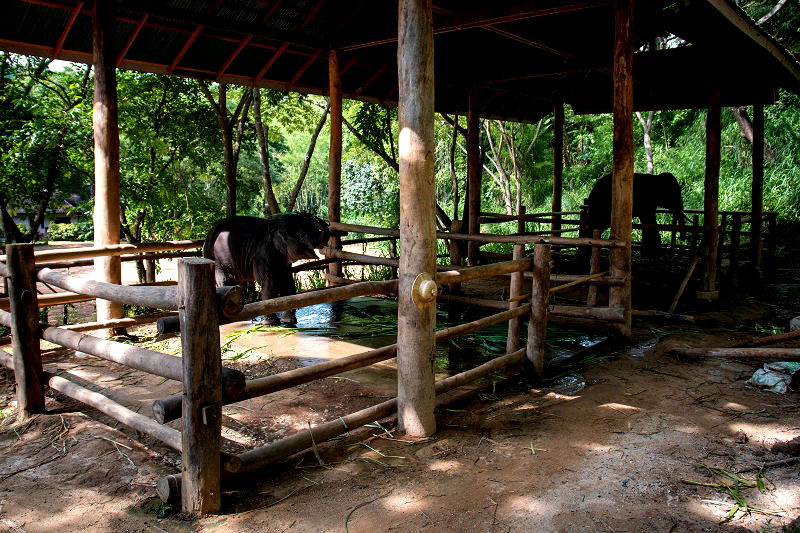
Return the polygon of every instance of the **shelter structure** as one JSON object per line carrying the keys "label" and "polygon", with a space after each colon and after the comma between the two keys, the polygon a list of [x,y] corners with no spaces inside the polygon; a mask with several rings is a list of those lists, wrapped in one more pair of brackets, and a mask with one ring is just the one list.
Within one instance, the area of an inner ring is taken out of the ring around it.
{"label": "shelter structure", "polygon": [[[478,148],[479,117],[534,121],[554,111],[556,118],[556,153],[560,151],[565,103],[579,113],[614,112],[614,159],[611,239],[625,244],[611,248],[611,275],[623,281],[610,289],[610,306],[624,309],[621,332],[631,334],[631,229],[633,165],[633,112],[639,109],[708,108],[704,257],[704,297],[714,297],[716,289],[717,219],[721,106],[755,104],[757,136],[763,135],[762,106],[774,102],[779,88],[800,92],[800,66],[790,54],[751,21],[731,0],[528,0],[488,3],[476,0],[420,0],[335,2],[316,0],[7,0],[0,28],[0,48],[9,51],[94,64],[95,72],[94,116],[96,176],[95,232],[97,245],[115,244],[119,237],[119,147],[117,127],[115,69],[120,68],[331,96],[330,219],[338,223],[341,164],[341,99],[347,98],[398,106],[401,202],[398,361],[398,416],[401,430],[420,437],[434,432],[433,407],[434,302],[419,295],[421,277],[433,278],[436,246],[433,153],[434,112],[467,114],[470,186],[468,232],[478,233],[481,175]],[[98,260],[99,279],[118,284],[119,262],[110,258]],[[754,169],[753,212],[760,212],[762,168]],[[556,155],[553,207],[560,207],[561,163]],[[658,51],[651,44],[659,36],[672,36],[675,47]],[[97,319],[112,318],[122,310],[109,303]],[[474,245],[469,260],[477,259]]]}

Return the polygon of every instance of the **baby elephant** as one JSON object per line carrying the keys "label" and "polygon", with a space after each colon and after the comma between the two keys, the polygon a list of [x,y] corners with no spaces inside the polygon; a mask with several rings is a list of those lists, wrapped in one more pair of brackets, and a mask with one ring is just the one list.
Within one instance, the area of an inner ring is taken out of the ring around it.
{"label": "baby elephant", "polygon": [[[261,296],[263,300],[280,296],[293,295],[296,291],[291,269],[292,263],[302,259],[318,259],[314,249],[326,246],[330,235],[327,223],[317,217],[307,214],[289,213],[274,216],[266,219],[247,216],[229,217],[216,223],[206,237],[203,248],[203,257],[215,260],[215,278],[218,286],[235,285],[247,282],[258,282],[261,286]],[[282,313],[281,322],[292,324],[296,323],[295,314],[292,310]],[[268,323],[277,323],[277,316],[273,314],[266,318]]]}

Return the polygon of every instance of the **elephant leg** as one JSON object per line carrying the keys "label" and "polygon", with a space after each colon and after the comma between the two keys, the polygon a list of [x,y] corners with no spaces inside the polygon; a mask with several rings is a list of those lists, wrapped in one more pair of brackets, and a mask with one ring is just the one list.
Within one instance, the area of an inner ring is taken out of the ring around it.
{"label": "elephant leg", "polygon": [[[261,300],[267,300],[279,296],[275,282],[272,276],[269,272],[265,271],[256,273],[256,279],[258,279],[261,286]],[[271,326],[276,326],[280,324],[279,318],[276,313],[271,313],[262,317],[262,323]]]}
{"label": "elephant leg", "polygon": [[[288,296],[296,294],[296,291],[293,274],[288,268],[280,288],[281,296]],[[295,325],[297,322],[295,309],[284,311],[281,315],[281,323],[289,325]]]}

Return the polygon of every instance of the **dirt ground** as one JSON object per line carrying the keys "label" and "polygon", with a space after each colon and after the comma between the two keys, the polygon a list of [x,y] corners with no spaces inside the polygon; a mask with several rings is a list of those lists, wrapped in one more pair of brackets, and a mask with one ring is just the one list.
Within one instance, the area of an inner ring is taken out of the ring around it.
{"label": "dirt ground", "polygon": [[[795,272],[784,272],[780,283],[771,285],[756,299],[740,295],[735,302],[706,316],[714,321],[706,325],[637,321],[634,343],[605,348],[606,358],[585,369],[578,378],[546,389],[519,378],[439,411],[437,435],[423,442],[409,442],[393,432],[393,420],[352,431],[347,438],[319,445],[316,453],[299,454],[275,466],[224,484],[222,514],[190,522],[154,495],[157,478],[180,469],[179,455],[73,401],[48,393],[48,412],[22,424],[15,421],[12,375],[0,371],[0,399],[5,406],[0,435],[0,531],[29,532],[112,531],[332,531],[621,532],[744,531],[777,532],[800,515],[800,467],[792,461],[799,448],[785,445],[800,435],[800,397],[796,391],[783,396],[753,389],[745,383],[759,364],[716,359],[680,360],[664,352],[668,346],[730,346],[787,322],[787,317],[800,314],[800,283]],[[388,362],[373,369],[363,369],[224,408],[224,447],[235,452],[266,443],[378,402],[393,394],[393,366]],[[250,376],[271,374],[308,363],[308,353],[321,360],[365,350],[361,345],[271,330],[258,337],[244,336],[232,342],[223,358]],[[47,355],[46,366],[63,368],[100,387],[117,400],[148,415],[151,400],[178,392],[180,386],[83,355]],[[734,484],[727,471],[763,487],[734,486],[728,490],[704,485]],[[150,345],[167,353],[180,347],[177,338]],[[152,335],[152,327],[133,332],[145,339]],[[243,326],[231,325],[226,334]]]}

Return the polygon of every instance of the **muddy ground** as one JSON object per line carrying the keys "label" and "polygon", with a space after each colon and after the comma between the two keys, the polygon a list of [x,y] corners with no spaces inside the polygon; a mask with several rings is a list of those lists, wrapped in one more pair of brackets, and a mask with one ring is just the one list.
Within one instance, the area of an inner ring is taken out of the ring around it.
{"label": "muddy ground", "polygon": [[[352,431],[346,439],[318,445],[317,453],[300,454],[256,474],[224,484],[223,513],[196,521],[184,520],[176,509],[157,500],[154,484],[159,477],[179,470],[179,455],[76,402],[48,393],[48,412],[23,423],[15,422],[12,375],[0,371],[4,419],[0,428],[0,531],[265,531],[339,531],[614,532],[747,531],[776,532],[800,515],[800,469],[786,443],[800,435],[800,397],[796,391],[782,396],[753,389],[745,383],[759,364],[715,359],[679,360],[665,353],[668,346],[729,346],[785,326],[790,316],[800,315],[800,283],[794,271],[785,272],[755,298],[742,294],[704,314],[713,320],[704,325],[637,321],[633,345],[605,345],[595,353],[603,359],[558,384],[545,387],[522,379],[509,379],[465,401],[440,409],[436,436],[423,442],[408,442],[392,431],[394,421]],[[226,449],[241,451],[378,402],[393,393],[391,362],[357,371],[224,408]],[[364,350],[356,343],[270,330],[257,338],[245,335],[227,347],[226,363],[253,376],[270,374],[308,363],[308,353],[321,360]],[[178,392],[178,385],[85,356],[48,354],[45,365],[69,370],[130,407],[148,414],[151,400]],[[152,344],[153,327],[133,332],[159,350],[170,351],[180,347],[176,338]],[[735,473],[762,488],[703,486],[733,481],[720,472]]]}

